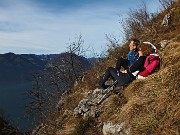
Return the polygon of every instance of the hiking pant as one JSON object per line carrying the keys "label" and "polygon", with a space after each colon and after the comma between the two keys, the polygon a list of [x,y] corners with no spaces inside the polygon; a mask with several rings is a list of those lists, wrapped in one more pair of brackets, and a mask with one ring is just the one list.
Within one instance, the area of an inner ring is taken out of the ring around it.
{"label": "hiking pant", "polygon": [[121,66],[125,69],[127,69],[130,64],[129,60],[128,59],[120,58],[119,58],[116,63],[116,67],[115,68],[119,70],[120,70]]}
{"label": "hiking pant", "polygon": [[118,70],[118,69],[111,67],[109,67],[106,71],[104,75],[100,78],[99,85],[100,87],[104,87],[105,86],[105,82],[111,77],[113,80],[117,80],[118,82],[118,84],[116,85],[121,86],[127,86],[130,82],[134,80],[136,78],[131,77],[134,75],[130,75],[127,73],[123,73]]}

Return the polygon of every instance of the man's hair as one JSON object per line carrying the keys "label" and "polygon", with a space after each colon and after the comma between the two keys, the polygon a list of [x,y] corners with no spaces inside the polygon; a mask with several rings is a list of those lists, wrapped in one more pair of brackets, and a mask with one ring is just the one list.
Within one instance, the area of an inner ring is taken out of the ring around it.
{"label": "man's hair", "polygon": [[134,45],[137,47],[140,43],[140,41],[138,39],[134,38],[133,38],[128,41],[134,41]]}
{"label": "man's hair", "polygon": [[150,45],[149,44],[145,44],[143,43],[139,45],[138,44],[138,49],[140,49],[142,51],[143,55],[147,56],[150,55],[153,51]]}
{"label": "man's hair", "polygon": [[135,42],[134,43],[137,47],[140,43],[141,42],[137,39],[136,39],[131,40]]}

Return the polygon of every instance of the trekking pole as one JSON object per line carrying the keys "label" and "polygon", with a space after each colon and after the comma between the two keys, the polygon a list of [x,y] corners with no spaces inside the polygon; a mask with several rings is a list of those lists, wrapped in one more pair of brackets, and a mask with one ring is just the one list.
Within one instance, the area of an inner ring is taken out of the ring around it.
{"label": "trekking pole", "polygon": [[118,82],[116,79],[109,87],[105,89],[105,93],[106,92],[101,98],[97,104],[100,104],[103,100],[107,98],[106,96],[108,96],[108,95],[111,90],[111,88],[115,86]]}

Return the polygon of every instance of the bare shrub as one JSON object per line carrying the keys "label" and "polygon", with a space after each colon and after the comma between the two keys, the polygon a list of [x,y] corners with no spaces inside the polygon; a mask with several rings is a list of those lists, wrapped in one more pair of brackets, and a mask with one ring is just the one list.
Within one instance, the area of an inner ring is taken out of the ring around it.
{"label": "bare shrub", "polygon": [[141,2],[143,3],[137,7],[139,8],[135,9],[130,9],[127,15],[129,16],[126,18],[120,18],[120,20],[119,22],[123,29],[126,42],[129,39],[133,38],[137,38],[138,39],[155,35],[156,37],[157,32],[157,28],[156,28],[158,24],[155,22],[155,18],[156,18],[158,14],[157,12],[153,13],[148,12],[147,7],[145,2]]}
{"label": "bare shrub", "polygon": [[160,3],[163,9],[164,10],[165,10],[172,6],[173,4],[176,0],[159,0]]}
{"label": "bare shrub", "polygon": [[127,57],[127,53],[129,48],[127,47],[129,46],[122,46],[122,43],[121,45],[120,41],[116,36],[108,34],[110,35],[107,35],[106,33],[107,44],[108,48],[107,53],[108,51],[108,57],[111,58],[115,59],[119,57]]}
{"label": "bare shrub", "polygon": [[108,47],[111,48],[115,48],[119,46],[120,45],[119,40],[115,35],[110,34],[106,34],[107,44]]}
{"label": "bare shrub", "polygon": [[145,3],[144,3],[139,7],[141,8],[135,9],[130,9],[129,14],[128,12],[128,17],[124,20],[123,20],[120,22],[123,28],[125,35],[125,39],[129,39],[133,37],[138,38],[138,34],[139,36],[142,32],[142,27],[148,26],[147,25],[148,23],[151,18],[150,13],[148,13],[147,8]]}

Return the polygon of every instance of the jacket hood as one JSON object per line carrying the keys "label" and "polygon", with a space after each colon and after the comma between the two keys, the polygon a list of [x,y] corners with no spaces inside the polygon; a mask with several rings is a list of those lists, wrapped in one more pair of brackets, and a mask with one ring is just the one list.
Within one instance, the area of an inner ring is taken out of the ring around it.
{"label": "jacket hood", "polygon": [[160,56],[157,54],[149,54],[151,55],[147,56],[148,58],[153,60],[156,59],[160,59]]}

